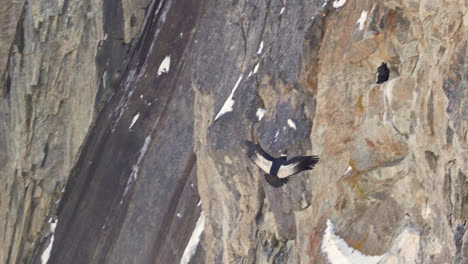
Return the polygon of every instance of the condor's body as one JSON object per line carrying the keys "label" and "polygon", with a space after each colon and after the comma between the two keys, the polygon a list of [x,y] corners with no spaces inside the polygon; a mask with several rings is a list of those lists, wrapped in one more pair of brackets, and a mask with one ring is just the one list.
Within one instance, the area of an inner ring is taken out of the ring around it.
{"label": "condor's body", "polygon": [[298,156],[287,160],[286,156],[275,158],[266,153],[260,146],[249,141],[246,141],[247,151],[248,157],[260,168],[265,172],[266,172],[265,177],[268,183],[275,187],[280,187],[288,182],[288,177],[292,176],[305,170],[311,170],[319,160],[318,156]]}

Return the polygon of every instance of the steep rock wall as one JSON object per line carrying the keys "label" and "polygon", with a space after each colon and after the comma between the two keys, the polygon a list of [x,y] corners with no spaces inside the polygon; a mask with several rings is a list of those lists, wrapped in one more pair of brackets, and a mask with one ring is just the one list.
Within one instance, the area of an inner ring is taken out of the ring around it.
{"label": "steep rock wall", "polygon": [[[0,163],[4,189],[0,202],[0,219],[5,219],[0,260],[19,262],[34,251],[32,262],[37,263],[50,238],[46,221],[56,200],[64,195],[58,211],[58,223],[50,263],[179,262],[198,218],[205,227],[191,263],[342,263],[353,258],[368,258],[369,263],[465,263],[468,257],[466,238],[468,168],[467,139],[468,102],[465,60],[467,49],[466,3],[462,1],[414,0],[271,1],[188,1],[153,1],[145,25],[140,2],[102,3],[105,12],[101,13],[88,3],[76,3],[71,16],[63,12],[74,5],[69,1],[51,5],[25,5],[19,24],[27,41],[15,37],[5,76],[2,123]],[[247,157],[241,143],[246,139],[257,141],[273,156],[288,150],[288,155],[318,154],[321,160],[314,170],[294,176],[285,187],[277,189],[267,184],[261,172]],[[123,53],[122,43],[129,43],[140,24],[144,25],[123,68],[123,78],[113,81]],[[390,80],[382,85],[375,84],[376,68],[385,60],[391,69]],[[90,134],[86,135],[100,101],[105,107]],[[68,23],[75,17],[95,18],[88,23]],[[160,64],[169,55],[171,68],[163,72]],[[77,30],[72,41],[66,41],[69,28]],[[112,84],[116,92],[108,101],[104,101]],[[61,195],[61,189],[69,175],[68,189]],[[202,202],[197,204],[196,187]],[[60,63],[53,63],[57,53]],[[101,36],[101,42],[90,36]]]}
{"label": "steep rock wall", "polygon": [[[2,28],[0,62],[3,86],[0,101],[0,189],[0,263],[17,263],[28,260],[34,247],[49,229],[48,221],[55,207],[89,129],[101,104],[111,92],[110,87],[118,76],[118,69],[127,50],[124,38],[129,41],[137,33],[133,28],[139,29],[145,13],[135,12],[131,31],[122,25],[131,20],[131,13],[125,22],[120,2],[106,1],[3,1],[1,14]],[[136,7],[126,8],[129,13]]]}
{"label": "steep rock wall", "polygon": [[[256,3],[238,3],[244,16],[233,20],[231,33],[237,31],[238,39],[224,33],[212,42],[225,44],[224,50],[237,50],[235,68],[226,70],[230,75],[216,76],[221,80],[230,80],[227,85],[207,85],[205,80],[196,85],[196,128],[199,186],[207,221],[205,239],[208,262],[325,263],[333,258],[324,250],[322,237],[329,218],[335,225],[335,232],[352,248],[365,254],[382,256],[379,263],[462,262],[466,259],[463,238],[466,218],[465,213],[467,154],[466,90],[464,86],[466,46],[466,4],[449,2],[442,4],[435,1],[330,1],[324,6],[299,1]],[[322,160],[312,172],[302,173],[280,189],[274,189],[265,182],[261,171],[246,158],[245,151],[239,146],[244,138],[257,140],[269,153],[279,155],[280,151],[289,150],[290,154],[319,154]],[[240,79],[240,83],[235,92],[233,111],[214,119],[235,83]],[[390,80],[382,85],[375,84],[376,68],[385,60],[391,68]],[[266,108],[265,116],[260,122],[255,115],[257,108]],[[255,75],[247,77],[258,62],[260,68]],[[295,128],[288,125],[288,119],[295,121]],[[256,53],[263,41],[263,52]],[[346,2],[342,7],[335,8],[340,2]]]}

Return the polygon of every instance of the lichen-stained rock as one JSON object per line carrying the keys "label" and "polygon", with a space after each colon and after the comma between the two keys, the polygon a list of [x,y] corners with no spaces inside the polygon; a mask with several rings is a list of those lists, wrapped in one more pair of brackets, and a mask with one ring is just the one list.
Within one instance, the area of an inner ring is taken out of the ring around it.
{"label": "lichen-stained rock", "polygon": [[129,43],[136,36],[140,29],[143,23],[145,17],[146,11],[150,3],[150,0],[139,0],[137,1],[123,0],[121,4],[122,5],[124,28],[123,27],[124,35],[124,39],[125,43]]}
{"label": "lichen-stained rock", "polygon": [[407,227],[399,234],[395,241],[395,243],[387,254],[383,258],[379,263],[385,264],[400,263],[416,263],[420,258],[420,234],[415,230],[411,228]]}
{"label": "lichen-stained rock", "polygon": [[[51,239],[47,219],[69,175],[73,175],[61,206],[51,263],[177,262],[202,209],[205,223],[191,263],[325,263],[337,259],[322,248],[328,222],[335,223],[334,235],[350,251],[359,251],[360,256],[381,256],[381,263],[463,263],[468,261],[467,203],[468,133],[467,3],[463,1],[416,0],[242,1],[111,1],[84,1],[28,2],[20,13],[12,11],[12,21],[19,20],[17,33],[9,33],[0,41],[12,43],[4,77],[4,87],[0,104],[0,168],[2,187],[0,198],[0,262],[25,262],[33,250],[36,263]],[[282,188],[268,186],[261,171],[247,157],[242,142],[247,139],[259,143],[271,156],[320,155],[320,161],[314,170],[297,174]],[[376,69],[384,61],[390,69],[389,81],[376,85]],[[116,79],[129,42],[131,50],[121,70],[126,78]],[[105,107],[92,131],[87,133],[100,106]],[[157,71],[165,57],[170,59],[165,72]],[[201,199],[199,207],[191,200],[197,188]],[[197,177],[197,186],[186,185]],[[107,89],[115,84],[115,94]],[[347,255],[335,248],[341,257]]]}
{"label": "lichen-stained rock", "polygon": [[1,181],[0,206],[0,263],[14,263],[27,262],[30,258],[34,247],[48,235],[49,228],[47,220],[51,218],[69,174],[76,161],[82,145],[99,109],[111,91],[110,87],[118,75],[117,71],[127,50],[127,46],[123,44],[121,6],[116,2],[99,0],[90,2],[68,1],[30,1],[3,1],[2,6],[2,27],[9,26],[2,31],[0,61],[2,72],[2,88],[0,100],[0,177]]}
{"label": "lichen-stained rock", "polygon": [[374,53],[377,49],[377,37],[373,35],[370,35],[365,38],[353,44],[353,45],[347,53],[346,52],[345,59],[348,61],[354,63],[359,62],[365,59],[370,55]]}
{"label": "lichen-stained rock", "polygon": [[417,92],[415,83],[412,77],[399,77],[392,80],[385,86],[384,90],[385,98],[385,103],[388,107],[386,112],[388,120],[394,127],[397,132],[403,135],[408,135],[410,132],[410,127],[413,119],[412,115],[413,109],[413,99]]}
{"label": "lichen-stained rock", "polygon": [[[385,254],[398,244],[411,243],[394,239],[408,220],[419,234],[415,255],[407,256],[403,253],[393,260],[421,261],[424,257],[419,253],[424,244],[434,250],[428,254],[430,263],[437,263],[454,255],[453,237],[456,232],[453,221],[459,224],[460,220],[453,220],[454,211],[461,212],[462,208],[453,208],[454,203],[461,205],[462,185],[458,172],[459,166],[466,170],[467,153],[463,151],[463,137],[455,144],[454,122],[458,124],[457,129],[461,132],[461,99],[459,85],[455,80],[461,80],[463,66],[454,66],[448,71],[449,61],[454,61],[453,65],[463,65],[462,55],[457,61],[449,55],[457,51],[464,55],[463,42],[448,44],[442,36],[453,36],[461,40],[466,38],[459,28],[462,20],[455,4],[436,11],[428,1],[388,1],[384,3],[360,1],[351,1],[337,14],[327,16],[327,27],[319,56],[321,64],[317,101],[318,105],[311,136],[316,147],[323,150],[319,174],[331,177],[324,182],[336,182],[334,191],[319,191],[328,185],[317,180],[317,189],[312,189],[313,199],[312,206],[318,201],[335,201],[334,206],[321,203],[315,227],[321,226],[328,210],[338,223],[337,230],[349,244],[364,253]],[[342,33],[346,26],[341,26],[353,16],[357,21],[361,13],[366,10],[370,12],[362,32],[355,30],[346,35]],[[383,60],[390,64],[391,72],[389,82],[374,86],[376,68]],[[438,225],[442,233],[424,231],[424,224]],[[367,224],[372,226],[379,222],[387,222],[386,227],[373,227],[369,232]],[[319,254],[320,250],[315,247],[312,254]],[[421,28],[417,23],[424,20],[425,25]],[[365,220],[370,214],[373,221]],[[444,197],[439,202],[435,197]],[[446,83],[447,75],[452,76]],[[445,215],[441,219],[435,215]],[[458,178],[459,184],[453,187]],[[341,62],[342,53],[345,60]]]}
{"label": "lichen-stained rock", "polygon": [[463,42],[459,43],[460,46],[456,47],[456,52],[451,59],[451,63],[448,75],[444,79],[443,88],[448,100],[446,111],[450,118],[450,124],[454,129],[461,143],[466,149],[468,146],[467,138],[468,128],[466,124],[468,119],[468,90],[465,88],[467,83],[466,77],[467,73],[464,59],[467,52],[467,43],[465,39]]}
{"label": "lichen-stained rock", "polygon": [[[4,69],[8,61],[8,55],[11,49],[12,43],[15,37],[21,34],[18,30],[18,24],[21,19],[22,12],[25,1],[6,1],[1,1],[1,10],[0,21],[2,21],[0,30],[1,34],[0,39],[0,69]],[[3,77],[5,82],[7,80]],[[7,87],[9,85],[3,84]]]}
{"label": "lichen-stained rock", "polygon": [[368,171],[379,167],[392,165],[404,159],[408,153],[408,146],[404,139],[402,139],[390,125],[386,126],[376,119],[372,119],[361,125],[356,131],[352,145],[350,160],[350,165],[354,170],[361,171]]}

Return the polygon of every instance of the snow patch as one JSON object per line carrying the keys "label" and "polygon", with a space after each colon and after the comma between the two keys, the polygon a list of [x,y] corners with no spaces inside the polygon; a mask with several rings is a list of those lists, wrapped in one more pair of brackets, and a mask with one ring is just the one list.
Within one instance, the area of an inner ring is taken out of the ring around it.
{"label": "snow patch", "polygon": [[277,130],[274,137],[274,142],[277,142],[280,131],[278,130]]}
{"label": "snow patch", "polygon": [[131,130],[131,129],[138,119],[140,114],[138,112],[133,118],[129,127],[129,130]]}
{"label": "snow patch", "polygon": [[283,6],[280,12],[280,15],[282,15],[285,10],[285,6],[284,8]]}
{"label": "snow patch", "polygon": [[260,108],[258,108],[256,112],[256,115],[258,119],[258,121],[261,121],[263,118],[266,112],[266,109]]}
{"label": "snow patch", "polygon": [[[114,119],[112,129],[111,131],[114,132],[116,128],[116,127],[120,120],[124,112],[128,107],[129,102],[131,97],[132,97],[134,90],[131,90],[123,96],[120,101],[113,113],[112,116],[116,116],[115,121]],[[135,82],[134,78],[136,73],[136,69],[132,69],[129,73],[124,83],[124,90],[127,91],[129,90],[131,85]]]}
{"label": "snow patch", "polygon": [[54,240],[54,235],[51,236],[49,244],[47,247],[44,251],[41,257],[42,264],[46,264],[48,261],[49,260],[52,247]]}
{"label": "snow patch", "polygon": [[259,66],[258,62],[254,67],[253,74],[256,74],[258,70]]}
{"label": "snow patch", "polygon": [[179,213],[177,213],[177,217],[180,218],[183,216]]}
{"label": "snow patch", "polygon": [[165,57],[165,58],[161,63],[158,70],[157,75],[159,76],[164,73],[168,73],[170,68],[170,55],[169,55]]}
{"label": "snow patch", "polygon": [[262,52],[264,43],[263,42],[262,40],[261,42],[258,49],[257,53],[259,56]]}
{"label": "snow patch", "polygon": [[248,77],[252,76],[252,75],[257,73],[259,66],[258,62],[254,67],[253,71],[250,72],[248,76]]}
{"label": "snow patch", "polygon": [[343,6],[346,2],[348,0],[335,0],[333,3],[333,7],[335,8],[339,8]]}
{"label": "snow patch", "polygon": [[55,220],[55,222],[51,222],[50,228],[50,232],[53,233],[55,233],[56,225],[57,227],[58,220]]}
{"label": "snow patch", "polygon": [[350,165],[345,172],[344,174],[346,175],[347,174],[352,171],[352,167]]}
{"label": "snow patch", "polygon": [[[130,184],[137,179],[137,177],[140,165],[148,149],[150,141],[151,141],[151,136],[147,136],[145,139],[145,141],[141,150],[140,149],[140,154],[138,158],[137,162],[132,168],[132,172],[127,182],[126,186],[124,190],[123,196],[125,196],[127,194]],[[122,200],[120,202],[121,205],[123,202],[123,197]]]}
{"label": "snow patch", "polygon": [[201,204],[201,200],[200,200],[197,205],[198,208]]}
{"label": "snow patch", "polygon": [[235,92],[243,77],[241,74],[233,89],[227,100],[225,102],[223,106],[215,118],[216,121],[219,117],[220,117],[226,113],[233,111],[233,106],[235,102],[232,98]]}
{"label": "snow patch", "polygon": [[360,17],[356,23],[356,25],[357,23],[360,31],[364,29],[365,24],[367,17],[368,11],[364,10],[364,12],[363,10]]}
{"label": "snow patch", "polygon": [[203,212],[201,212],[200,216],[196,224],[196,226],[188,243],[184,251],[183,255],[181,259],[180,264],[187,264],[193,256],[195,253],[200,240],[200,236],[203,231],[204,231],[205,225],[205,216]]}
{"label": "snow patch", "polygon": [[297,130],[295,122],[291,119],[288,119],[287,124],[288,122],[289,127],[294,128],[292,129]]}
{"label": "snow patch", "polygon": [[50,255],[54,240],[54,235],[58,220],[53,221],[52,219],[49,220],[50,226],[50,231],[52,235],[50,239],[50,241],[47,247],[41,256],[41,260],[42,264],[46,264],[48,261],[50,257]]}
{"label": "snow patch", "polygon": [[348,246],[346,242],[341,238],[335,234],[334,225],[329,218],[327,221],[327,228],[323,237],[321,248],[322,252],[326,254],[328,259],[331,264],[375,264],[379,262],[384,256],[369,256],[362,253]]}

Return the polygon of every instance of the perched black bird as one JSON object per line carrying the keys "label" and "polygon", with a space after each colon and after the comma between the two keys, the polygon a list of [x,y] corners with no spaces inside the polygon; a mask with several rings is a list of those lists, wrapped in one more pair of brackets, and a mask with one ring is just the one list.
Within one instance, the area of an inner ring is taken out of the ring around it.
{"label": "perched black bird", "polygon": [[276,188],[280,187],[288,182],[288,177],[305,170],[310,170],[314,168],[314,166],[319,160],[318,156],[298,156],[287,160],[286,156],[282,156],[278,158],[273,158],[263,150],[260,146],[249,141],[245,142],[247,149],[247,154],[250,159],[267,174],[264,175],[269,184]]}
{"label": "perched black bird", "polygon": [[390,71],[385,62],[382,62],[381,67],[380,65],[377,69],[377,84],[380,84],[386,82],[389,78]]}

